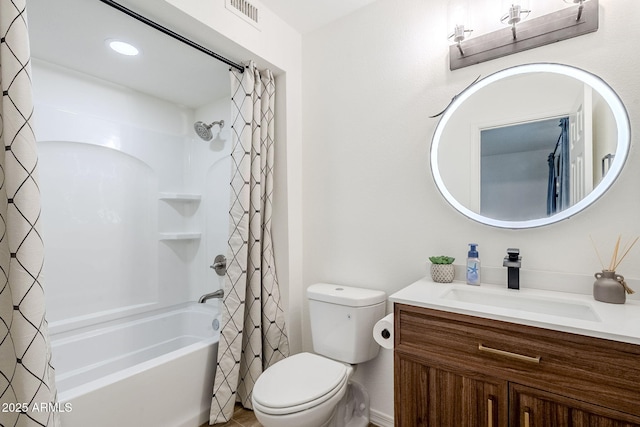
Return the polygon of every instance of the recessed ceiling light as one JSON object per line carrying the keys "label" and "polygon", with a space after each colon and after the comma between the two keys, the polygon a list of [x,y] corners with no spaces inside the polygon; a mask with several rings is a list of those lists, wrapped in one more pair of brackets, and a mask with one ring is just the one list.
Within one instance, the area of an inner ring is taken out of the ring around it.
{"label": "recessed ceiling light", "polygon": [[130,56],[134,56],[139,54],[139,49],[129,43],[118,40],[108,39],[110,40],[106,40],[107,45],[112,49],[117,52],[123,55]]}

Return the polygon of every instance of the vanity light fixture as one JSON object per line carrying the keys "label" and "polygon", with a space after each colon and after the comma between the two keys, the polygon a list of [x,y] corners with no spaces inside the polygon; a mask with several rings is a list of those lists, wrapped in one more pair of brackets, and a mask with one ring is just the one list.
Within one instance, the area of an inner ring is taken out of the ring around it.
{"label": "vanity light fixture", "polygon": [[464,52],[461,46],[461,44],[473,30],[469,28],[469,4],[468,0],[450,0],[448,4],[448,28],[454,28],[453,33],[448,35],[448,39],[453,41],[458,50],[460,55],[464,56]]}
{"label": "vanity light fixture", "polygon": [[449,37],[456,43],[449,47],[450,69],[454,70],[560,41],[597,31],[599,24],[599,0],[563,0],[564,2],[574,5],[551,13],[531,19],[524,20],[531,11],[523,2],[527,0],[512,0],[508,11],[500,20],[512,28],[506,28],[465,40],[465,31],[456,33]]}
{"label": "vanity light fixture", "polygon": [[522,20],[527,18],[532,11],[521,3],[523,2],[518,3],[514,1],[515,2],[510,2],[509,10],[508,13],[501,17],[501,21],[503,24],[507,24],[511,26],[513,40],[517,40],[516,29],[516,24]]}
{"label": "vanity light fixture", "polygon": [[573,4],[577,4],[579,5],[578,10],[576,21],[580,21],[584,8],[584,3],[589,0],[564,0],[565,3]]}
{"label": "vanity light fixture", "polygon": [[448,38],[456,43],[455,45],[458,49],[461,55],[464,55],[464,51],[462,50],[461,43],[465,38],[467,33],[470,33],[474,30],[465,29],[464,25],[457,25],[454,27],[454,31]]}

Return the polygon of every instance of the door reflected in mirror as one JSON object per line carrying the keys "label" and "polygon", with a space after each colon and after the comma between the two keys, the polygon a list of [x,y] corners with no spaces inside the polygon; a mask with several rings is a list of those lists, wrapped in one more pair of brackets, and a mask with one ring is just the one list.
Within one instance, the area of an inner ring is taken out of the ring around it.
{"label": "door reflected in mirror", "polygon": [[456,209],[473,219],[491,225],[508,228],[526,228],[544,225],[564,219],[583,209],[602,195],[619,174],[627,154],[629,143],[629,121],[624,106],[613,90],[597,76],[572,67],[556,64],[528,64],[501,71],[477,82],[457,97],[445,112],[437,126],[432,144],[431,163],[434,178],[441,193]]}

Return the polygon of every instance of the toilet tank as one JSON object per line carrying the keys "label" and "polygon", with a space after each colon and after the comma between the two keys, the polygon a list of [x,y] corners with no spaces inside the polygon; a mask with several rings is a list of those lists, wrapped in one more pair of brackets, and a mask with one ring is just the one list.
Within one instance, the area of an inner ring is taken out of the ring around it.
{"label": "toilet tank", "polygon": [[375,323],[386,315],[386,296],[385,292],[375,290],[322,283],[317,283],[307,288],[307,295],[309,302],[310,321],[314,352],[345,363],[356,364],[375,358],[379,350],[379,346],[373,338],[373,328]]}

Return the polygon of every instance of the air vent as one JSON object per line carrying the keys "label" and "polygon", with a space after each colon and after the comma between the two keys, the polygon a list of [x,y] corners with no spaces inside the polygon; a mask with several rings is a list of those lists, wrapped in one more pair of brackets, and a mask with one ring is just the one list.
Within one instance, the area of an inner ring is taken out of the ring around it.
{"label": "air vent", "polygon": [[225,0],[225,5],[227,9],[244,20],[252,25],[260,31],[259,20],[259,4],[255,0],[251,2],[244,0]]}

